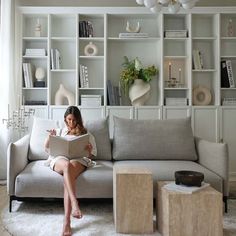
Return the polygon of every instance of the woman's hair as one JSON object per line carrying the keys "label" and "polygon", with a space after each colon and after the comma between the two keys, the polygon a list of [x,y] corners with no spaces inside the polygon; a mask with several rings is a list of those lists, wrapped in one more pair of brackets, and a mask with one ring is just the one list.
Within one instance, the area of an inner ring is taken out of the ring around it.
{"label": "woman's hair", "polygon": [[74,129],[70,131],[70,134],[76,135],[80,135],[85,134],[87,133],[87,129],[84,127],[82,118],[80,110],[79,111],[78,107],[74,106],[69,106],[66,111],[64,115],[64,120],[66,124],[66,117],[71,114],[74,115],[75,119],[76,119],[76,123],[77,123],[75,128]]}

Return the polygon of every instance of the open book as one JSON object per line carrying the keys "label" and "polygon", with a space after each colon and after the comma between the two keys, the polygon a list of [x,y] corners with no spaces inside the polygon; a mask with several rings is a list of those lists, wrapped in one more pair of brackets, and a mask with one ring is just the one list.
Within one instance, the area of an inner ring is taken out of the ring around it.
{"label": "open book", "polygon": [[77,136],[65,136],[65,137],[49,135],[49,154],[53,156],[65,156],[70,159],[75,158],[85,157],[89,156],[89,152],[86,147],[89,143],[89,134],[83,134],[85,135]]}

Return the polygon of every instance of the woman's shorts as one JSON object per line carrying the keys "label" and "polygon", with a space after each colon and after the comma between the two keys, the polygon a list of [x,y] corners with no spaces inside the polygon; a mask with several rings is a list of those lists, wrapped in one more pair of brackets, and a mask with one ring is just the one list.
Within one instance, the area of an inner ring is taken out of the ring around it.
{"label": "woman's shorts", "polygon": [[71,160],[76,161],[80,162],[79,161],[79,160],[75,158],[76,159],[70,159],[65,156],[56,156],[58,157],[54,157],[51,161],[50,163],[50,167],[53,171],[54,169],[55,163],[59,160],[63,159],[69,161],[73,161]]}

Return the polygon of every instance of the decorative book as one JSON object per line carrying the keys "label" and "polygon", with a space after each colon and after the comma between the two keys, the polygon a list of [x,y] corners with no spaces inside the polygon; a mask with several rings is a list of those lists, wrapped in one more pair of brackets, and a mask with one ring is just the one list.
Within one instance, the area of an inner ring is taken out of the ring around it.
{"label": "decorative book", "polygon": [[65,156],[70,159],[71,158],[80,158],[89,156],[89,152],[86,147],[89,143],[89,134],[84,134],[86,135],[74,136],[65,136],[65,137],[49,135],[49,154],[53,156]]}

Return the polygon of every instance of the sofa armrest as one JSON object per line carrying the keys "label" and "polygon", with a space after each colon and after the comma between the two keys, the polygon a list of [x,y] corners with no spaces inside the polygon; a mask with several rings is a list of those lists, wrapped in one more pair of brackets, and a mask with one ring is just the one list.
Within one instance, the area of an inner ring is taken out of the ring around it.
{"label": "sofa armrest", "polygon": [[222,177],[223,181],[223,194],[224,196],[228,196],[229,192],[229,164],[228,149],[228,145],[225,143],[216,143],[207,141],[197,137],[195,137],[195,141],[196,149],[198,156],[198,163],[207,168],[221,177]]}
{"label": "sofa armrest", "polygon": [[28,153],[29,145],[30,135],[28,134],[17,141],[9,144],[7,152],[7,191],[9,195],[14,195],[15,193],[15,180],[17,175],[25,168],[28,163]]}

